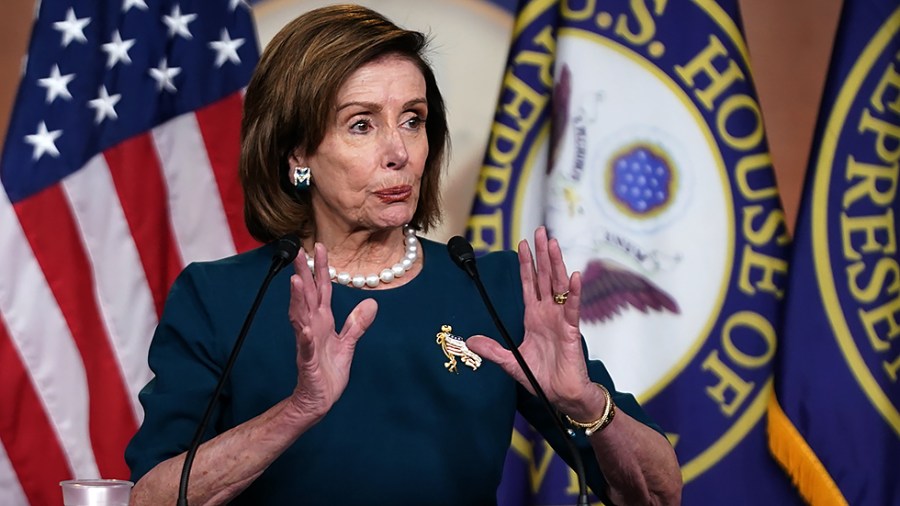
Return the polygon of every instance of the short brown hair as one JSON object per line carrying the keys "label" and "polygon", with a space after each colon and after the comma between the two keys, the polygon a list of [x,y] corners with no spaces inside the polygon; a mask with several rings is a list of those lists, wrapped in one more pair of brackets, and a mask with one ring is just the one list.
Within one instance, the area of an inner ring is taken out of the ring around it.
{"label": "short brown hair", "polygon": [[425,232],[442,218],[439,189],[445,150],[450,146],[445,107],[432,70],[424,54],[428,42],[423,33],[402,29],[372,10],[356,5],[335,5],[312,10],[289,23],[273,38],[264,51],[246,92],[241,133],[240,175],[245,201],[245,220],[251,236],[266,243],[292,231],[308,238],[315,230],[309,191],[297,192],[289,183],[289,157],[297,150],[306,155],[314,154],[321,143],[333,115],[338,91],[351,74],[364,65],[389,54],[407,58],[421,70],[425,81],[428,116],[425,124],[429,148],[422,179],[418,206],[410,225]]}

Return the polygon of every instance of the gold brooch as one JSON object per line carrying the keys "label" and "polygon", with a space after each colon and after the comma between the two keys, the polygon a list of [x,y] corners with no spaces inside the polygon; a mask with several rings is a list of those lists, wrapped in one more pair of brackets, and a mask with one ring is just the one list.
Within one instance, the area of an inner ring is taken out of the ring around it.
{"label": "gold brooch", "polygon": [[482,358],[470,350],[462,337],[455,335],[451,333],[452,329],[451,325],[442,325],[441,332],[437,333],[436,343],[440,345],[444,354],[449,360],[443,364],[450,372],[457,372],[457,356],[467,366],[474,371],[482,364]]}

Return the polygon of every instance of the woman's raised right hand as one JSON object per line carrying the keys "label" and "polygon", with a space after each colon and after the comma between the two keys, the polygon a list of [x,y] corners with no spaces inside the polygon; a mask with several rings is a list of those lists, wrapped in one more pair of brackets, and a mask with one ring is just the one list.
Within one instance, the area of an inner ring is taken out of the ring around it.
{"label": "woman's raised right hand", "polygon": [[328,270],[327,252],[322,244],[316,243],[314,252],[315,266],[315,275],[310,271],[304,254],[298,255],[294,262],[295,273],[291,278],[291,295],[289,309],[289,318],[296,336],[298,377],[291,401],[301,413],[318,417],[324,416],[339,398],[346,387],[356,343],[373,321],[377,312],[377,303],[372,299],[363,300],[350,313],[340,333],[336,332],[334,318],[331,307],[332,286]]}

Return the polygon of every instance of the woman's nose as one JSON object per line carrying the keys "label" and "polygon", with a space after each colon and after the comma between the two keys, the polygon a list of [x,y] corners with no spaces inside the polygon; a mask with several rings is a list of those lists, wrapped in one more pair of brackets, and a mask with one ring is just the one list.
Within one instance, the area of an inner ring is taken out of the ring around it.
{"label": "woman's nose", "polygon": [[403,167],[407,164],[409,156],[405,140],[400,132],[397,128],[387,129],[386,139],[384,140],[385,158],[385,166],[390,169],[399,169]]}

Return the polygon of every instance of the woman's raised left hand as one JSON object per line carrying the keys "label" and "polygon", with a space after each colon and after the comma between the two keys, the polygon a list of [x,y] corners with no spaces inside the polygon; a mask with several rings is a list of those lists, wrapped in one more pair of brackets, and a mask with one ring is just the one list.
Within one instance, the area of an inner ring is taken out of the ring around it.
{"label": "woman's raised left hand", "polygon": [[[521,241],[518,246],[518,252],[525,310],[524,318],[525,336],[518,349],[551,403],[561,411],[577,419],[594,420],[606,404],[601,390],[595,387],[588,376],[579,325],[581,278],[578,272],[568,275],[559,244],[556,239],[548,239],[546,228],[540,227],[535,231],[534,242],[535,250],[533,255],[526,240]],[[483,357],[496,363],[530,391],[534,393],[513,354],[493,339],[482,336],[472,336],[467,341],[468,347]]]}

